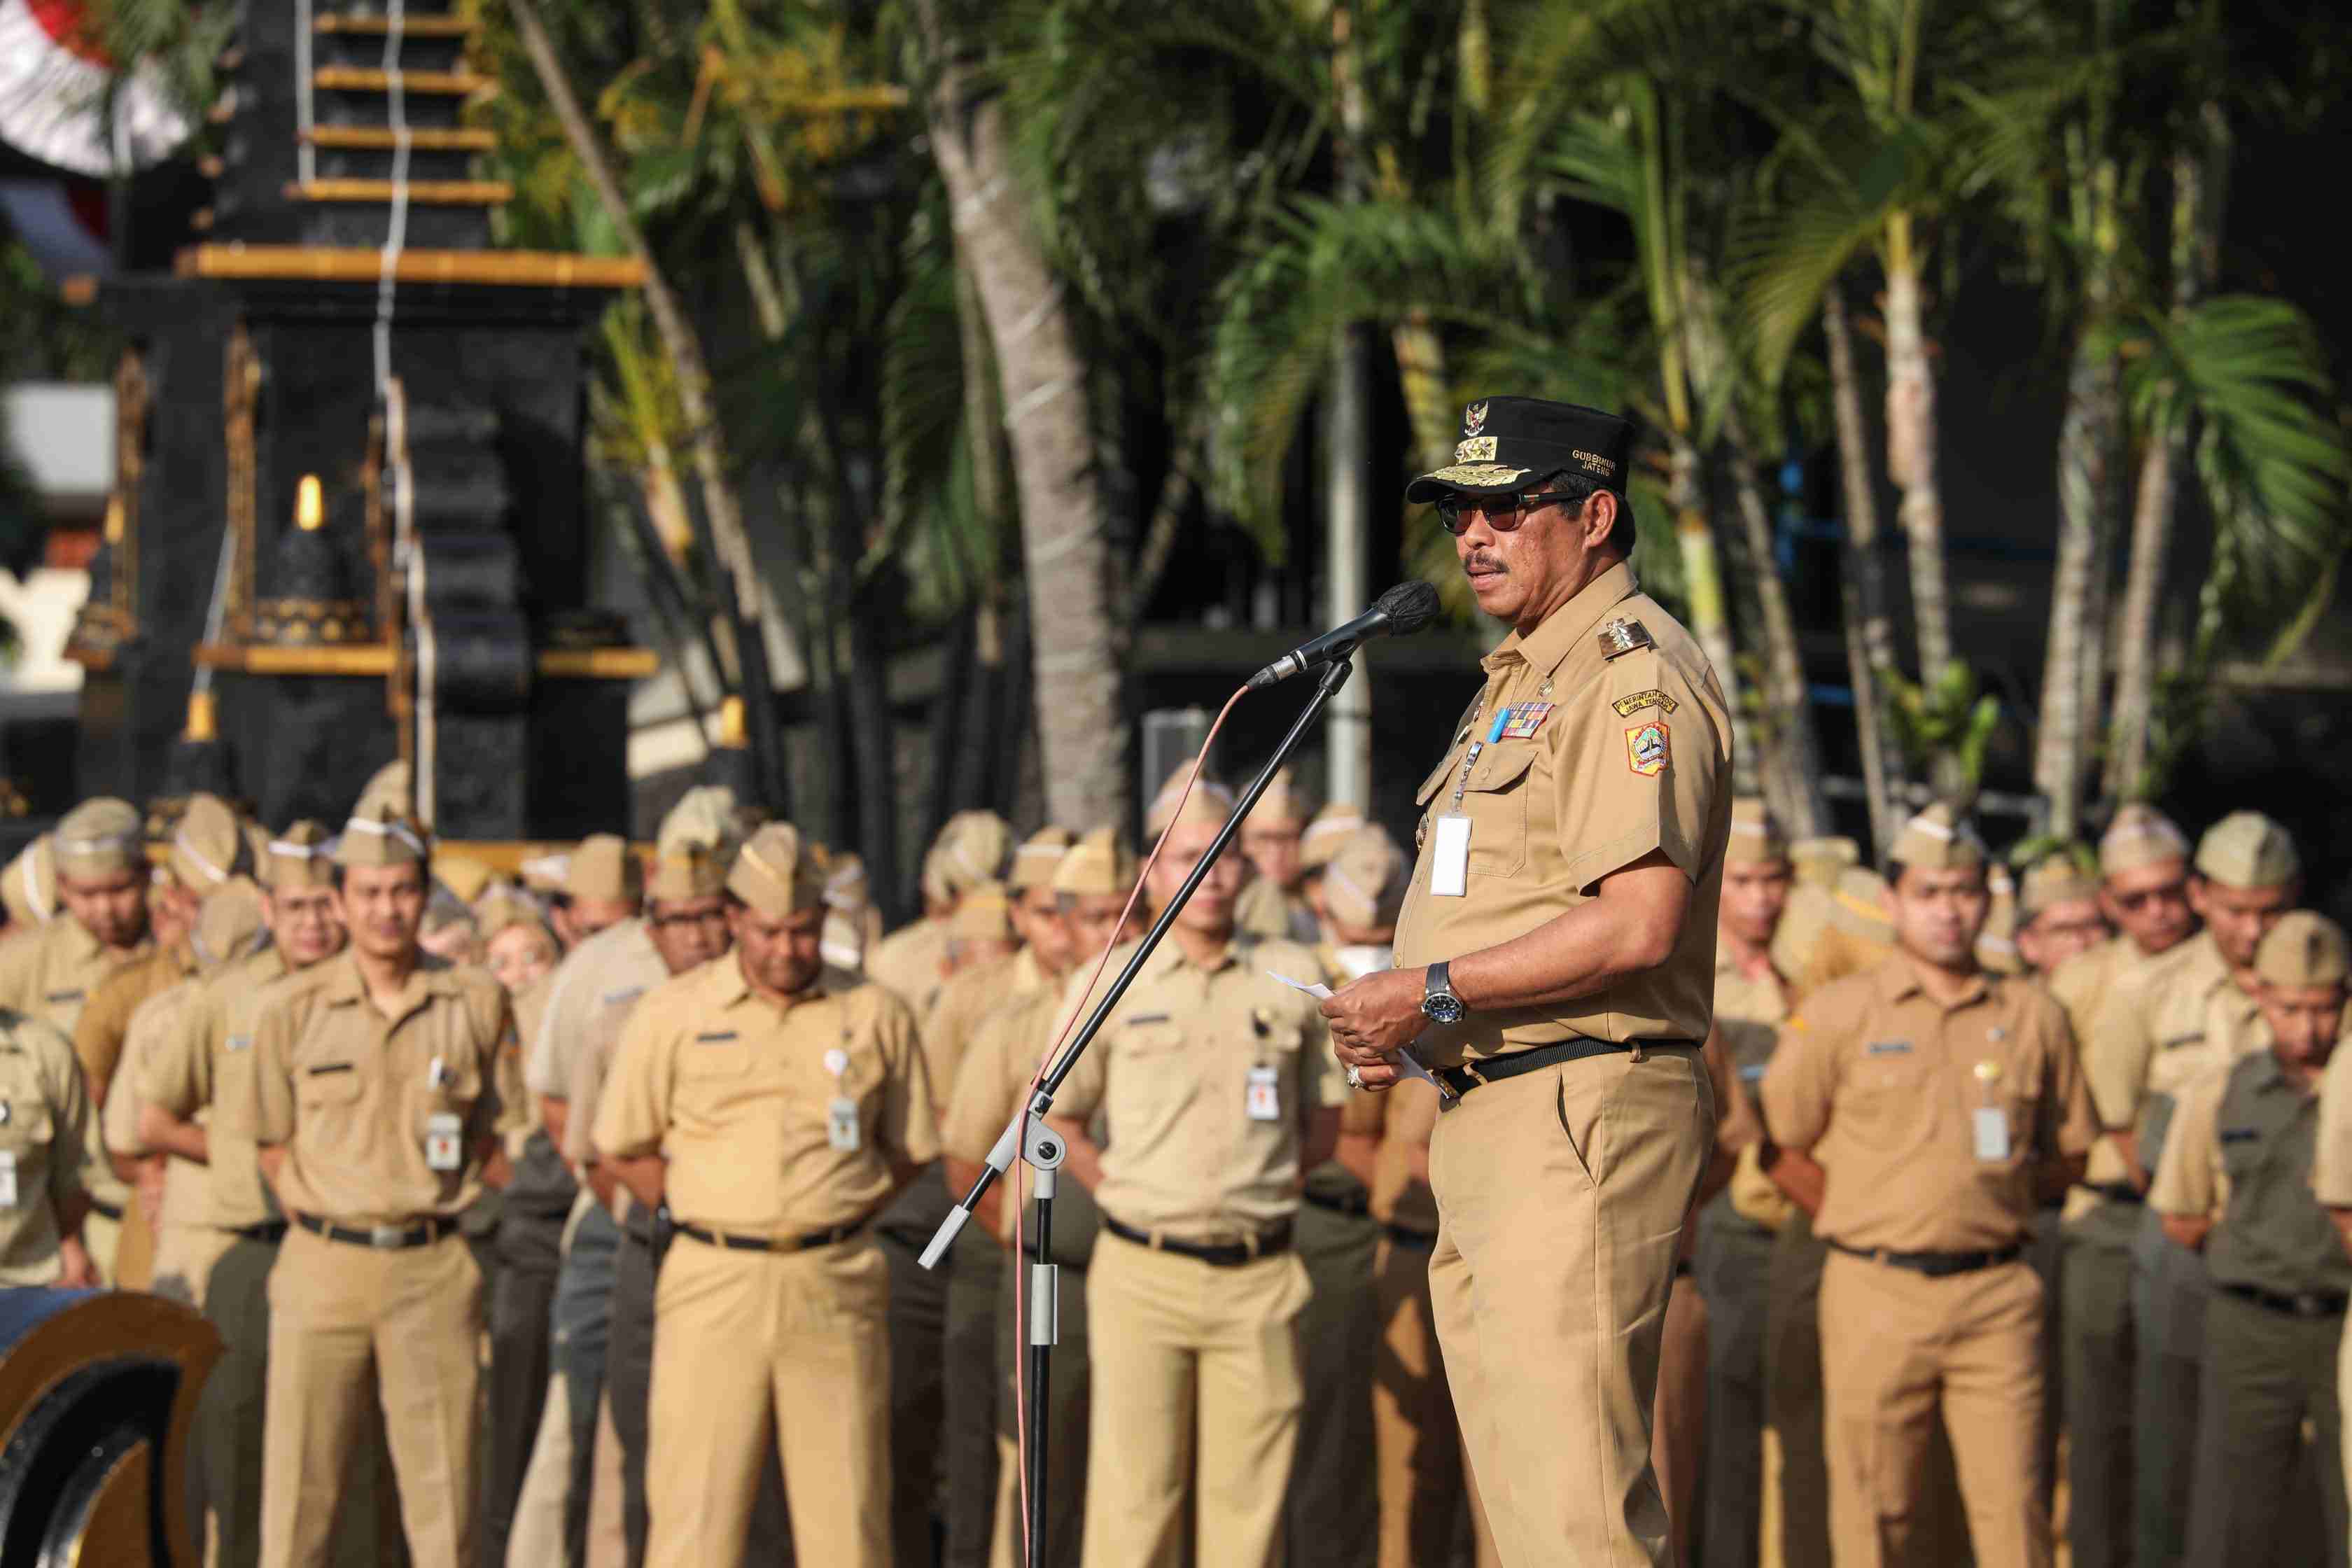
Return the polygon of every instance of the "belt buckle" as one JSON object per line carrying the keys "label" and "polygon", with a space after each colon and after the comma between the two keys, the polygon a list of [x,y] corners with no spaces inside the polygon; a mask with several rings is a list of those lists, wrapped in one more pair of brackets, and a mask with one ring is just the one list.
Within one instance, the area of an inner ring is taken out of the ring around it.
{"label": "belt buckle", "polygon": [[371,1226],[368,1233],[368,1245],[378,1249],[396,1249],[403,1246],[405,1240],[405,1228],[401,1226],[379,1224]]}
{"label": "belt buckle", "polygon": [[2315,1293],[2297,1293],[2291,1299],[2294,1310],[2297,1315],[2308,1319],[2323,1316],[2321,1300]]}

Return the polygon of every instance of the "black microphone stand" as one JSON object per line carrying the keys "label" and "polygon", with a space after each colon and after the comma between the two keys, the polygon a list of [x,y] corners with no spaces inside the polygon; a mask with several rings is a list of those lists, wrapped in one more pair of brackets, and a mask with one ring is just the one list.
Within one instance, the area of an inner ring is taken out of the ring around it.
{"label": "black microphone stand", "polygon": [[1058,1339],[1058,1268],[1050,1261],[1051,1211],[1059,1169],[1066,1155],[1064,1141],[1045,1125],[1055,1096],[1265,790],[1352,670],[1352,659],[1339,658],[1327,664],[1315,691],[1264,768],[1239,797],[1230,816],[1027,1104],[1015,1110],[966,1197],[952,1208],[920,1257],[923,1268],[936,1268],[992,1185],[1007,1173],[1016,1156],[1035,1171],[1037,1252],[1030,1269],[1029,1342],[1022,1350],[1031,1428],[1024,1488],[1028,1500],[1027,1568],[1046,1568],[1045,1524],[1047,1472],[1045,1406],[1050,1391],[1051,1352]]}

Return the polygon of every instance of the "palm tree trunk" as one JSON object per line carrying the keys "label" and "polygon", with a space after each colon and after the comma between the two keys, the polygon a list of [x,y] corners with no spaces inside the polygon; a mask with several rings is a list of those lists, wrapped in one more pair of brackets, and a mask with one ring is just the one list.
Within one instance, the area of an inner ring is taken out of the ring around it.
{"label": "palm tree trunk", "polygon": [[1823,324],[1829,348],[1833,412],[1845,512],[1845,551],[1841,590],[1843,630],[1872,836],[1880,858],[1889,850],[1899,825],[1894,793],[1902,777],[1901,764],[1882,705],[1883,675],[1894,668],[1894,641],[1878,542],[1877,507],[1860,386],[1842,287],[1833,281],[1823,298]]}
{"label": "palm tree trunk", "polygon": [[1697,451],[1682,432],[1670,433],[1673,469],[1670,494],[1695,637],[1718,677],[1730,721],[1735,790],[1752,795],[1758,787],[1758,764],[1748,747],[1739,704],[1739,686],[1718,553],[1702,498]]}
{"label": "palm tree trunk", "polygon": [[1886,269],[1887,388],[1886,402],[1888,469],[1902,496],[1897,517],[1907,540],[1916,644],[1922,686],[1932,690],[1939,685],[1952,656],[1942,513],[1937,468],[1937,427],[1935,377],[1925,334],[1922,286],[1916,260],[1910,256],[1908,216],[1898,214],[1889,224],[1891,237]]}
{"label": "palm tree trunk", "polygon": [[970,264],[996,352],[1024,543],[1038,711],[1049,817],[1078,826],[1122,819],[1127,805],[1128,727],[1118,703],[1119,671],[1111,610],[1111,561],[1087,406],[1086,369],[1062,294],[1021,205],[1027,196],[1013,167],[1002,104],[987,93],[970,63],[970,43],[948,19],[949,0],[916,0],[917,30],[931,80],[926,97],[930,147],[949,195],[960,257]]}
{"label": "palm tree trunk", "polygon": [[2050,803],[2049,833],[2070,839],[2078,834],[2092,727],[2092,683],[2086,673],[2091,644],[2101,635],[2092,620],[2095,579],[2101,572],[2116,392],[2112,364],[2092,353],[2087,342],[2078,344],[2070,372],[2066,405],[2060,435],[2057,476],[2060,510],[2057,552],[2034,766],[2035,786]]}
{"label": "palm tree trunk", "polygon": [[1732,480],[1753,566],[1763,626],[1766,710],[1778,735],[1765,776],[1765,792],[1790,835],[1809,837],[1822,833],[1828,816],[1820,789],[1822,765],[1801,651],[1786,589],[1777,569],[1769,516],[1756,478],[1756,455],[1750,449],[1736,407],[1727,414],[1726,427],[1732,461]]}

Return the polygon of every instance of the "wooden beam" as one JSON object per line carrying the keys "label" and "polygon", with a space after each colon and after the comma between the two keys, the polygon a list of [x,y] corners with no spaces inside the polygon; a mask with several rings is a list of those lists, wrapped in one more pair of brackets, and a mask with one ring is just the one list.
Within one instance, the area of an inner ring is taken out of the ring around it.
{"label": "wooden beam", "polygon": [[[407,136],[412,151],[427,152],[458,151],[488,153],[497,147],[496,132],[487,129],[465,128],[412,128]],[[313,147],[344,150],[394,151],[396,136],[389,126],[314,126],[305,138]]]}
{"label": "wooden beam", "polygon": [[[645,274],[635,258],[528,251],[403,250],[394,259],[394,279],[401,283],[570,288],[628,289],[639,286]],[[205,244],[182,250],[174,269],[182,277],[375,283],[383,271],[383,252],[377,248],[227,244]]]}
{"label": "wooden beam", "polygon": [[[478,30],[476,24],[461,16],[449,15],[404,16],[401,30],[404,36],[440,38],[470,37]],[[385,37],[390,30],[388,18],[380,15],[326,13],[315,17],[314,31],[323,34],[352,34]]]}
{"label": "wooden beam", "polygon": [[387,72],[380,68],[341,66],[320,67],[314,73],[314,86],[324,90],[388,92],[394,75],[398,75],[404,92],[445,96],[464,96],[496,85],[493,79],[466,71],[418,71]]}
{"label": "wooden beam", "polygon": [[[288,183],[283,193],[291,201],[390,204],[396,198],[399,188],[394,181],[365,178],[334,178]],[[503,204],[513,197],[512,184],[499,181],[409,181],[406,185],[407,200],[423,205],[488,205]]]}
{"label": "wooden beam", "polygon": [[[194,663],[206,668],[240,671],[249,675],[381,678],[392,672],[394,651],[382,643],[344,645],[199,645],[194,651]],[[659,669],[659,657],[652,648],[620,647],[585,649],[549,649],[538,651],[533,663],[541,679],[631,680],[649,678]]]}
{"label": "wooden beam", "polygon": [[630,680],[649,679],[658,671],[661,662],[656,650],[641,647],[604,647],[584,649],[550,649],[538,653],[536,669],[541,678]]}

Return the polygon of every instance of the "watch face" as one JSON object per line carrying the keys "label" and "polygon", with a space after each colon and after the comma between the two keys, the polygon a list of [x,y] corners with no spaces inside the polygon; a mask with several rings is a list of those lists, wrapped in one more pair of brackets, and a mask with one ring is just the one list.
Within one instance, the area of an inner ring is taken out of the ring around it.
{"label": "watch face", "polygon": [[1459,999],[1449,994],[1425,996],[1422,1009],[1433,1021],[1442,1025],[1449,1025],[1458,1022],[1467,1011]]}

